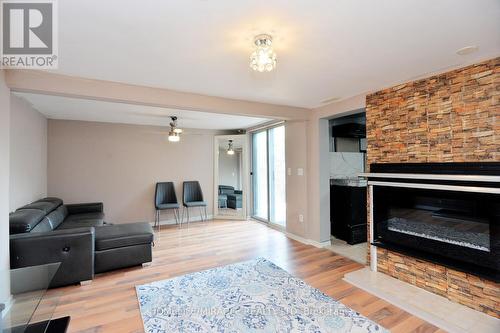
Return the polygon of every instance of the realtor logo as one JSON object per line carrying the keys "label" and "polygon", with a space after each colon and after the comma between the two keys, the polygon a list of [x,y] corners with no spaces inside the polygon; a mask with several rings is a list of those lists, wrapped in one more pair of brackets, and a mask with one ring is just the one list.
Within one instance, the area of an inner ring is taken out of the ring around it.
{"label": "realtor logo", "polygon": [[40,69],[53,69],[57,68],[57,19],[56,4],[55,0],[0,0],[2,24],[1,25],[1,36],[2,40],[1,45],[1,62],[0,67],[5,68]]}

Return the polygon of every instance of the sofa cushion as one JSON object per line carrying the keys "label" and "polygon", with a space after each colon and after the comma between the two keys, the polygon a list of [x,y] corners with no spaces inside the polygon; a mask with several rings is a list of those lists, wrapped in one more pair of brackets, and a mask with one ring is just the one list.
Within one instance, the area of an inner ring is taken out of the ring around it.
{"label": "sofa cushion", "polygon": [[65,205],[68,211],[68,215],[81,214],[91,213],[98,212],[103,212],[103,203],[101,202],[94,202],[92,203],[68,204]]}
{"label": "sofa cushion", "polygon": [[37,225],[32,228],[30,232],[32,233],[37,232],[48,232],[53,230],[51,223],[51,221],[45,216]]}
{"label": "sofa cushion", "polygon": [[90,220],[94,220],[98,219],[100,220],[104,220],[104,213],[100,212],[94,212],[92,213],[88,213],[76,214],[68,215],[65,221],[75,221]]}
{"label": "sofa cushion", "polygon": [[143,244],[150,244],[153,240],[153,231],[151,225],[145,222],[141,223],[119,224],[107,226],[99,227],[95,229],[95,247],[96,251]]}
{"label": "sofa cushion", "polygon": [[58,205],[59,206],[63,204],[63,200],[59,198],[53,197],[45,197],[47,198],[40,199],[34,202],[51,202]]}
{"label": "sofa cushion", "polygon": [[44,212],[44,214],[47,214],[55,210],[61,204],[58,202],[38,201],[40,202],[34,202],[24,206],[18,209],[18,210],[31,209],[36,209],[40,210]]}
{"label": "sofa cushion", "polygon": [[50,213],[45,217],[49,222],[52,229],[53,230],[58,228],[60,224],[64,221],[67,215],[67,211],[65,207],[63,206],[59,206],[58,208]]}
{"label": "sofa cushion", "polygon": [[227,198],[229,200],[237,201],[241,201],[242,199],[242,194],[231,194],[233,195],[228,195]]}
{"label": "sofa cushion", "polygon": [[68,221],[66,220],[58,226],[57,230],[61,230],[77,228],[88,227],[97,227],[105,225],[102,219],[87,219],[85,220],[80,220]]}
{"label": "sofa cushion", "polygon": [[232,186],[223,185],[219,185],[219,194],[233,194],[234,192],[234,187]]}
{"label": "sofa cushion", "polygon": [[10,234],[14,234],[30,232],[44,217],[45,215],[44,211],[37,209],[22,209],[12,213],[9,216],[9,222]]}

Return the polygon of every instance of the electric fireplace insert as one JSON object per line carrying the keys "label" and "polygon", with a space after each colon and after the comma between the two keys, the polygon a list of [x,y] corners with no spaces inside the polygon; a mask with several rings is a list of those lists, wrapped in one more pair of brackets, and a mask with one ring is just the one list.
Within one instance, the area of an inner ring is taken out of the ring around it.
{"label": "electric fireplace insert", "polygon": [[500,221],[500,163],[457,163],[387,164],[371,164],[370,169],[371,173],[365,175],[369,180],[372,215],[371,240],[372,245],[389,249],[496,281],[500,281],[499,233]]}

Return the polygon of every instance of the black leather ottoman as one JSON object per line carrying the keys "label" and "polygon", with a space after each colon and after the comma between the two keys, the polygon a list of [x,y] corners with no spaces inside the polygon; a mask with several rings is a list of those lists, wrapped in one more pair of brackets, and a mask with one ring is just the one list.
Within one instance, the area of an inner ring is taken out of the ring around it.
{"label": "black leather ottoman", "polygon": [[95,273],[99,273],[111,270],[138,265],[152,261],[152,245],[154,233],[152,228],[149,223],[132,223],[130,224],[121,224],[107,225],[95,228]]}

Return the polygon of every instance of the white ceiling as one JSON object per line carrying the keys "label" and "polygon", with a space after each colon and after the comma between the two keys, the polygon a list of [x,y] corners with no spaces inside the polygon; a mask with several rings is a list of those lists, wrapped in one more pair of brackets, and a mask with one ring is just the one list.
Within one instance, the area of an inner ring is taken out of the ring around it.
{"label": "white ceiling", "polygon": [[22,93],[15,93],[16,95],[25,99],[38,111],[50,119],[59,119],[89,121],[147,125],[162,126],[168,126],[171,120],[169,117],[174,115],[178,117],[178,126],[182,128],[226,130],[233,129],[244,129],[270,121],[270,119],[228,115],[193,111],[177,110],[148,106],[80,99],[56,96]]}
{"label": "white ceiling", "polygon": [[[404,0],[300,0],[175,0],[165,1],[143,0],[59,0],[59,73],[219,96],[297,106],[314,107],[333,97],[343,98],[399,83],[425,74],[500,55],[500,0]],[[270,73],[258,73],[251,71],[248,65],[253,37],[260,33],[269,33],[274,36],[278,62],[277,70]],[[471,55],[458,56],[455,50],[469,45],[476,45],[480,49]]]}

